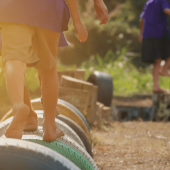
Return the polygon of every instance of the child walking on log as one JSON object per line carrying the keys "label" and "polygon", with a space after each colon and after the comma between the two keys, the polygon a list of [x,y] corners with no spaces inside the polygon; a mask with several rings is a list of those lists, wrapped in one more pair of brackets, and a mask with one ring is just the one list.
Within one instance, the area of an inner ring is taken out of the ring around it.
{"label": "child walking on log", "polygon": [[[30,107],[25,104],[24,97],[25,74],[26,66],[33,66],[37,69],[41,79],[41,89],[43,100],[44,115],[43,132],[43,140],[50,142],[64,135],[62,131],[58,129],[55,123],[56,109],[58,97],[58,84],[56,62],[57,53],[60,36],[61,33],[68,30],[69,10],[64,0],[17,0],[5,1],[7,0],[0,0],[0,27],[2,31],[2,56],[5,69],[7,88],[12,105],[14,117],[5,134],[7,138],[15,138],[20,139],[22,138],[22,134],[25,124],[30,112]],[[88,35],[86,28],[80,19],[77,6],[76,0],[67,0],[67,3],[70,9],[72,15],[74,26],[78,33],[78,38],[80,42],[86,42]]]}
{"label": "child walking on log", "polygon": [[[170,15],[170,6],[168,0],[150,0],[146,2],[144,9],[144,10],[140,16],[140,30],[139,41],[142,42],[142,61],[145,62],[150,63],[154,63],[153,72],[153,92],[166,92],[165,90],[161,89],[158,82],[159,78],[159,75],[163,76],[167,76],[170,77],[170,74],[168,73],[168,69],[170,65],[170,33],[167,27],[167,16]],[[161,66],[161,61],[165,59],[165,64],[162,68]]]}

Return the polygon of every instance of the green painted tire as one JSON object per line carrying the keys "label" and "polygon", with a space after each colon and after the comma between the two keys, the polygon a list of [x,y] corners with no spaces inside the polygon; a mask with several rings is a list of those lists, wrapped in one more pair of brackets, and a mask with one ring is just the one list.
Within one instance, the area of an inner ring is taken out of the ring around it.
{"label": "green painted tire", "polygon": [[69,118],[63,115],[58,115],[57,118],[58,119],[64,122],[74,130],[80,138],[84,144],[84,147],[85,145],[87,151],[91,156],[92,157],[93,157],[92,148],[92,147],[88,139],[88,138],[85,133],[79,125]]}
{"label": "green painted tire", "polygon": [[[85,147],[82,141],[75,131],[69,126],[65,123],[60,120],[59,121],[56,117],[55,120],[57,127],[59,127],[59,129],[60,129],[68,136],[73,140],[78,143],[78,144],[84,148],[85,148]],[[41,126],[42,128],[43,120],[43,114],[39,113],[41,114],[37,114],[38,118],[38,126]],[[30,133],[32,133],[31,131]]]}
{"label": "green painted tire", "polygon": [[98,170],[98,168],[94,161],[91,157],[83,148],[68,137],[65,134],[65,136],[58,139],[53,142],[47,142],[43,141],[40,133],[38,134],[32,135],[28,135],[27,132],[24,132],[25,135],[23,135],[23,140],[25,140],[29,141],[34,142],[47,147],[54,150],[62,155],[71,161],[76,165],[82,170]]}

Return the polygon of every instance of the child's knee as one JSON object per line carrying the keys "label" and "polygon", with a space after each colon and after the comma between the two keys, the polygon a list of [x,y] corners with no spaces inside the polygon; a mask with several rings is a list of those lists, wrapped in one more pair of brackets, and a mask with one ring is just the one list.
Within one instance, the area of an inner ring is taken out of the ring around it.
{"label": "child's knee", "polygon": [[156,65],[160,65],[162,61],[161,59],[156,59],[158,60],[155,60],[154,64]]}
{"label": "child's knee", "polygon": [[20,62],[22,61],[12,60],[8,60],[10,61],[6,61],[5,64],[5,71],[7,75],[10,74],[14,73],[15,72],[25,72],[26,70],[26,63]]}

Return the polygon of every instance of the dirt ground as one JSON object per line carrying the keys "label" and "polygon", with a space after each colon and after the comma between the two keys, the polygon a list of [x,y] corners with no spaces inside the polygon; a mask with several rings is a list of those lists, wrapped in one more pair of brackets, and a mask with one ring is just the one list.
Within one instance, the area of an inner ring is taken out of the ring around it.
{"label": "dirt ground", "polygon": [[[152,122],[134,121],[129,122],[111,122],[109,126],[102,128],[102,130],[93,129],[91,132],[93,144],[94,159],[98,166],[100,170],[170,170],[170,123],[166,122]],[[152,98],[149,96],[139,97],[135,97],[125,98],[117,97],[113,99],[113,104],[119,106],[127,106],[152,107]]]}
{"label": "dirt ground", "polygon": [[98,166],[100,170],[170,170],[170,123],[166,123],[160,122],[161,123],[147,122],[111,122],[110,126],[102,130],[93,130],[91,131],[93,143],[93,147],[94,159]]}
{"label": "dirt ground", "polygon": [[[93,147],[94,159],[98,166],[100,170],[170,170],[170,122],[145,122],[141,121],[121,122],[112,122],[107,126],[102,127],[102,130],[95,129],[91,129],[91,134],[93,143]],[[141,97],[123,98],[117,97],[113,99],[113,104],[120,106],[132,106],[147,107],[151,107],[152,103],[152,100],[150,96]],[[6,111],[10,108],[9,106],[6,108],[1,108],[1,111]]]}

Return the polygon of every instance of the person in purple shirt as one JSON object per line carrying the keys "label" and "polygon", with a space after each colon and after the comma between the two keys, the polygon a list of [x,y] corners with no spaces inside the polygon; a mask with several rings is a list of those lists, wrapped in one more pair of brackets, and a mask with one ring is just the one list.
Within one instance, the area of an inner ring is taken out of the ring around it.
{"label": "person in purple shirt", "polygon": [[[7,88],[12,105],[14,117],[5,134],[7,138],[14,138],[21,139],[24,128],[28,130],[38,125],[37,122],[37,116],[32,108],[28,92],[24,87],[25,83],[25,74],[26,66],[34,66],[38,71],[40,78],[43,107],[44,111],[43,136],[43,140],[50,142],[64,135],[62,131],[58,129],[55,123],[55,119],[57,107],[58,93],[58,83],[56,63],[57,50],[58,46],[62,46],[62,44],[65,39],[62,32],[68,30],[69,15],[72,15],[74,26],[78,34],[78,38],[80,42],[86,42],[88,35],[86,28],[80,18],[77,5],[76,0],[67,0],[67,5],[64,0],[0,0],[0,27],[2,31],[2,56],[6,74]],[[94,0],[98,18],[101,20],[101,24],[106,24],[108,20],[108,12],[103,0]]]}
{"label": "person in purple shirt", "polygon": [[[150,0],[146,2],[144,9],[140,16],[140,30],[139,41],[142,42],[142,61],[148,63],[154,63],[153,72],[153,92],[164,92],[166,91],[160,88],[158,80],[159,80],[159,75],[163,76],[167,76],[170,77],[170,74],[168,73],[168,69],[170,65],[170,49],[169,51],[170,45],[170,36],[169,31],[167,27],[167,16],[170,15],[170,5],[168,1],[166,0]],[[165,64],[162,68],[161,66],[161,61],[165,59]]]}

